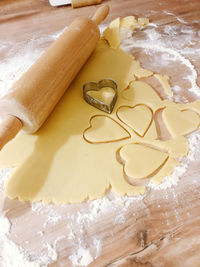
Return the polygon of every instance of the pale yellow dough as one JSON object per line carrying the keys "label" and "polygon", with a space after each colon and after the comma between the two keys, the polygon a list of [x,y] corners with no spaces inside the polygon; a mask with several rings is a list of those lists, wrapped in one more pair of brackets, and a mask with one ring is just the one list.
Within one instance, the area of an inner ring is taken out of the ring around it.
{"label": "pale yellow dough", "polygon": [[137,21],[134,16],[127,16],[127,17],[120,19],[120,26],[124,28],[131,29],[133,30],[139,26]]}
{"label": "pale yellow dough", "polygon": [[149,19],[147,18],[138,18],[138,24],[141,26],[147,25],[149,23]]}
{"label": "pale yellow dough", "polygon": [[153,173],[167,160],[168,156],[168,154],[147,146],[145,146],[142,144],[131,144],[124,146],[120,151],[120,155],[124,162],[124,170],[127,176],[132,177],[136,179],[146,178],[147,177]]}
{"label": "pale yellow dough", "polygon": [[119,33],[120,27],[120,18],[118,18],[116,19],[110,23],[109,27],[105,30],[103,34],[105,39],[106,39],[109,44],[111,48],[117,49],[119,47],[120,43]]}
{"label": "pale yellow dough", "polygon": [[102,115],[97,115],[93,117],[92,117],[90,122],[90,126],[84,131],[83,136],[85,140],[91,143],[101,143],[114,142],[130,138],[130,135],[128,131],[120,126],[116,121],[106,116]]}
{"label": "pale yellow dough", "polygon": [[[20,134],[3,149],[0,154],[0,163],[1,167],[15,166],[13,173],[6,183],[6,195],[10,197],[25,200],[61,203],[69,203],[80,202],[88,198],[93,199],[104,196],[105,192],[110,189],[120,195],[136,195],[145,193],[145,185],[134,186],[126,181],[125,177],[130,175],[132,180],[138,179],[142,182],[145,177],[157,184],[161,183],[164,177],[171,174],[179,163],[178,158],[188,154],[188,141],[183,135],[195,130],[199,125],[200,101],[184,104],[177,104],[167,100],[162,100],[152,87],[146,83],[135,79],[151,76],[152,72],[141,68],[138,61],[118,48],[119,44],[118,35],[120,24],[134,29],[135,20],[131,18],[124,20],[117,19],[111,24],[104,34],[104,40],[100,40],[95,51],[42,128],[36,134],[27,136]],[[97,82],[105,78],[110,78],[116,81],[118,85],[118,99],[112,114],[107,114],[86,103],[83,98],[82,85],[90,81]],[[172,139],[165,141],[159,140],[154,119],[154,114],[159,109],[163,109],[163,118],[169,131],[172,135]],[[192,121],[196,121],[192,125],[183,119],[183,114]]]}
{"label": "pale yellow dough", "polygon": [[117,112],[118,117],[121,121],[125,123],[133,129],[139,136],[143,137],[148,130],[151,125],[153,118],[153,114],[152,110],[148,107],[144,105],[138,105],[134,107],[124,106],[120,107]]}
{"label": "pale yellow dough", "polygon": [[200,119],[199,115],[194,112],[195,111],[187,110],[180,111],[175,107],[168,107],[164,109],[163,114],[163,119],[171,135],[175,137],[179,135],[184,134],[184,135],[194,131],[195,130],[199,127],[200,123]]}
{"label": "pale yellow dough", "polygon": [[108,42],[111,48],[115,49],[119,47],[120,45],[120,28],[124,28],[132,30],[137,29],[143,27],[149,23],[149,19],[147,18],[139,18],[137,19],[133,16],[128,16],[124,18],[118,18],[112,21],[104,32],[103,35],[104,39]]}
{"label": "pale yellow dough", "polygon": [[154,74],[154,76],[161,84],[166,94],[170,96],[173,96],[173,91],[172,93],[171,87],[169,83],[170,78],[168,77],[170,76],[158,74]]}

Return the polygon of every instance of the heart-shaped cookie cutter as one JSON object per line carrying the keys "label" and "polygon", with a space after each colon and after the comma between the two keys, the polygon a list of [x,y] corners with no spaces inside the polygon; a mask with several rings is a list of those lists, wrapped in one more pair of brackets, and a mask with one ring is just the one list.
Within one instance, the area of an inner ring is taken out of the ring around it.
{"label": "heart-shaped cookie cutter", "polygon": [[[111,113],[112,113],[114,107],[117,100],[117,95],[118,97],[117,90],[117,84],[114,80],[110,79],[103,79],[98,82],[99,83],[94,82],[90,82],[83,85],[83,96],[86,102],[91,105],[95,107],[100,110],[110,114]],[[100,90],[105,87],[108,87],[113,89],[115,93],[112,100],[109,104],[103,102],[93,97],[88,94],[89,91],[100,91]]]}

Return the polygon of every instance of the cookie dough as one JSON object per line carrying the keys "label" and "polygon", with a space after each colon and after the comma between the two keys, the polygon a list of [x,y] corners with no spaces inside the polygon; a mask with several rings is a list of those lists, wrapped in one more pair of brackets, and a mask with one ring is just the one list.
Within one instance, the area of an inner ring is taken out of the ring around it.
{"label": "cookie dough", "polygon": [[165,163],[168,158],[168,153],[162,152],[153,148],[146,146],[142,144],[133,143],[125,146],[120,150],[120,155],[123,160],[124,170],[124,171],[128,177],[132,177],[136,179],[146,178],[147,177],[151,175]]}
{"label": "cookie dough", "polygon": [[172,93],[171,87],[169,83],[170,78],[168,77],[170,76],[158,74],[154,74],[154,76],[161,84],[163,88],[165,93],[169,96],[173,96],[173,91]]}
{"label": "cookie dough", "polygon": [[[21,134],[3,148],[0,154],[0,167],[15,167],[11,177],[6,181],[5,192],[8,197],[22,200],[41,201],[45,203],[73,203],[104,196],[105,192],[109,189],[120,195],[136,195],[145,193],[144,178],[157,184],[161,183],[164,177],[171,174],[180,161],[177,159],[188,154],[188,142],[184,135],[199,127],[200,101],[184,104],[177,104],[168,100],[162,100],[153,88],[143,81],[139,81],[140,78],[151,76],[153,72],[143,69],[138,61],[118,48],[119,44],[119,38],[120,24],[134,29],[135,21],[132,17],[125,20],[118,19],[111,23],[99,42],[95,51],[79,74],[42,128],[35,135],[25,135]],[[116,81],[118,85],[118,98],[112,114],[108,115],[85,102],[83,98],[82,89],[83,84],[93,81],[97,82],[105,77]],[[159,109],[163,109],[163,119],[172,136],[170,140],[164,141],[158,139],[154,118],[155,112]],[[141,185],[134,185],[127,182],[125,176],[130,176],[131,180],[141,180]],[[183,114],[189,116],[191,121],[195,121],[192,125],[183,119]]]}
{"label": "cookie dough", "polygon": [[175,137],[179,135],[185,135],[194,131],[199,127],[200,123],[200,118],[198,114],[193,111],[189,110],[184,110],[180,111],[175,107],[168,107],[164,109],[163,114],[163,119],[167,128],[171,134],[171,135]]}
{"label": "cookie dough", "polygon": [[133,107],[125,106],[120,107],[117,112],[117,115],[120,120],[125,123],[132,128],[135,132],[137,134],[141,137],[143,137],[146,133],[150,127],[152,123],[153,119],[153,113],[151,109],[148,106],[139,104]]}
{"label": "cookie dough", "polygon": [[83,136],[86,141],[94,144],[101,143],[106,143],[119,141],[130,138],[130,135],[128,131],[119,124],[119,123],[112,119],[107,116],[101,115],[97,115],[93,117],[92,117],[90,121],[90,126],[84,131]]}
{"label": "cookie dough", "polygon": [[103,35],[104,39],[108,42],[109,46],[114,49],[118,48],[120,45],[120,28],[124,28],[128,29],[132,31],[139,28],[143,27],[149,23],[149,19],[147,18],[139,18],[137,19],[133,16],[128,16],[124,18],[118,18],[112,21],[104,32]]}

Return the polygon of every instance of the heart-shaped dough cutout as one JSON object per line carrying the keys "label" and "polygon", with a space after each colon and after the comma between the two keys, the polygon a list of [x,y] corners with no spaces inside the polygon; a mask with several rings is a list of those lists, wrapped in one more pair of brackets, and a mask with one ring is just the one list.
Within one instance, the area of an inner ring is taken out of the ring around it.
{"label": "heart-shaped dough cutout", "polygon": [[163,110],[162,116],[164,123],[165,123],[168,130],[173,137],[179,136],[180,135],[184,135],[188,134],[192,132],[198,128],[200,123],[200,118],[198,114],[193,111],[189,110],[185,110],[181,111],[177,109],[174,107],[168,107]]}
{"label": "heart-shaped dough cutout", "polygon": [[116,82],[110,79],[102,79],[104,80],[100,80],[98,83],[92,82],[91,82],[84,84],[83,89],[83,95],[86,102],[91,105],[101,110],[110,114],[112,111],[114,107],[117,100],[117,86]]}
{"label": "heart-shaped dough cutout", "polygon": [[150,127],[152,123],[153,119],[153,111],[147,106],[143,104],[140,104],[133,107],[127,106],[121,106],[117,111],[117,115],[120,121],[124,122],[127,125],[132,128],[135,133],[141,137],[144,137],[145,133],[146,134]]}
{"label": "heart-shaped dough cutout", "polygon": [[86,141],[93,144],[98,143],[103,143],[114,142],[124,140],[130,138],[130,133],[118,123],[110,117],[102,115],[94,115],[90,120],[90,126],[84,131],[83,136]]}
{"label": "heart-shaped dough cutout", "polygon": [[124,166],[124,171],[127,176],[131,178],[137,179],[141,179],[146,178],[152,175],[164,165],[167,160],[169,156],[167,153],[163,152],[160,151],[155,148],[149,147],[143,144],[136,143],[132,143],[124,146],[120,149],[119,154],[122,162]]}

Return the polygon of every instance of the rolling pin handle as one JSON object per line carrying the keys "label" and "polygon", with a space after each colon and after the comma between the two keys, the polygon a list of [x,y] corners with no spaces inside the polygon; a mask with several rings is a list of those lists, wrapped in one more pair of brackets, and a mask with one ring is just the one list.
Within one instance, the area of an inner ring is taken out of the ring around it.
{"label": "rolling pin handle", "polygon": [[3,121],[0,126],[0,151],[4,146],[4,145],[8,143],[10,140],[14,138],[21,129],[23,126],[22,122],[17,117],[9,115],[7,115]]}
{"label": "rolling pin handle", "polygon": [[92,18],[93,21],[96,22],[97,25],[101,23],[107,16],[109,12],[110,9],[108,5],[103,5],[102,7],[98,8],[96,12]]}

